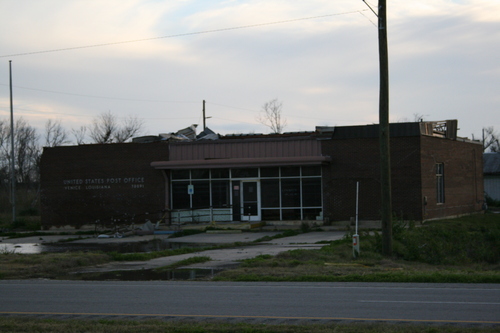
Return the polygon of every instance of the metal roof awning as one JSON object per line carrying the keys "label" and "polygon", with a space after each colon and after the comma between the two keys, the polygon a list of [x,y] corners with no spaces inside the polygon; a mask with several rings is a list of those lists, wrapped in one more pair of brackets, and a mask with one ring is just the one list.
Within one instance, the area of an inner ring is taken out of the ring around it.
{"label": "metal roof awning", "polygon": [[219,168],[234,168],[257,167],[286,166],[297,166],[320,165],[331,161],[331,157],[327,156],[301,156],[297,157],[281,157],[259,158],[240,158],[218,159],[192,160],[164,161],[156,161],[151,163],[151,166],[156,169],[168,169],[172,170],[185,169],[196,169]]}

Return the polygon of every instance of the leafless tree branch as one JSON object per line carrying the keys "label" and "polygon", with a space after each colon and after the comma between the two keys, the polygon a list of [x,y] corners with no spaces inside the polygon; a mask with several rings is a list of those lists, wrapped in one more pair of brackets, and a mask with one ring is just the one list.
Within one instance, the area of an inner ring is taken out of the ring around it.
{"label": "leafless tree branch", "polygon": [[265,103],[262,107],[261,113],[257,117],[257,121],[262,124],[270,128],[272,133],[278,134],[282,133],[287,124],[287,120],[282,115],[282,103],[278,99],[274,99]]}

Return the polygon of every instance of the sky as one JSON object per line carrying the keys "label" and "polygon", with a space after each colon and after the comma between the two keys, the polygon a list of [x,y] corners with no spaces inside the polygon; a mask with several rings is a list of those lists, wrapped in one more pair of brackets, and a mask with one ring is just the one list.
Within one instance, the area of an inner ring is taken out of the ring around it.
{"label": "sky", "polygon": [[[175,132],[192,124],[203,124],[202,105],[206,100],[207,127],[220,134],[249,133],[270,133],[269,129],[258,121],[264,103],[274,99],[281,101],[287,132],[312,131],[318,126],[346,126],[378,123],[379,70],[377,17],[362,0],[220,0],[43,0],[0,0],[0,119],[10,118],[9,61],[12,61],[13,108],[15,119],[22,117],[42,135],[47,120],[59,121],[67,131],[89,125],[100,115],[110,112],[121,121],[134,116],[143,121],[143,136]],[[387,0],[391,122],[413,121],[420,116],[426,121],[458,119],[459,136],[480,138],[482,127],[492,126],[500,131],[500,0]],[[368,2],[376,12],[377,0]]]}

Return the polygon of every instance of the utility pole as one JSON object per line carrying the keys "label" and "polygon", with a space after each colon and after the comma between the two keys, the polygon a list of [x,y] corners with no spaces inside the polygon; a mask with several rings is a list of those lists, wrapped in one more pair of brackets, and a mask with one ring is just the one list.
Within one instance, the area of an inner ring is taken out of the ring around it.
{"label": "utility pole", "polygon": [[14,154],[15,150],[14,143],[14,128],[13,105],[12,81],[12,69],[11,60],[9,60],[9,75],[10,97],[10,114],[11,136],[11,190],[12,212],[12,222],[16,222],[16,188],[15,167],[15,158]]}
{"label": "utility pole", "polygon": [[378,13],[378,22],[379,54],[380,76],[379,109],[379,126],[380,148],[381,189],[382,221],[382,249],[385,256],[392,256],[392,205],[391,182],[390,145],[389,120],[389,81],[388,58],[386,6],[386,0],[379,0]]}
{"label": "utility pole", "polygon": [[203,130],[207,129],[206,128],[206,123],[205,108],[205,100],[203,100]]}
{"label": "utility pole", "polygon": [[206,119],[212,118],[210,117],[212,116],[206,117],[205,110],[205,100],[203,100],[203,130],[207,129],[206,128]]}

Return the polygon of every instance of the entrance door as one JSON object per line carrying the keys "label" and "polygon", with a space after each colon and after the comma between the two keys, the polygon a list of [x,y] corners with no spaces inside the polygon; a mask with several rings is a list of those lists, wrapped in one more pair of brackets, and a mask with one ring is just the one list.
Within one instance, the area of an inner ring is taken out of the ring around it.
{"label": "entrance door", "polygon": [[259,182],[255,181],[241,181],[242,188],[241,207],[241,221],[261,221],[260,208],[260,186]]}

